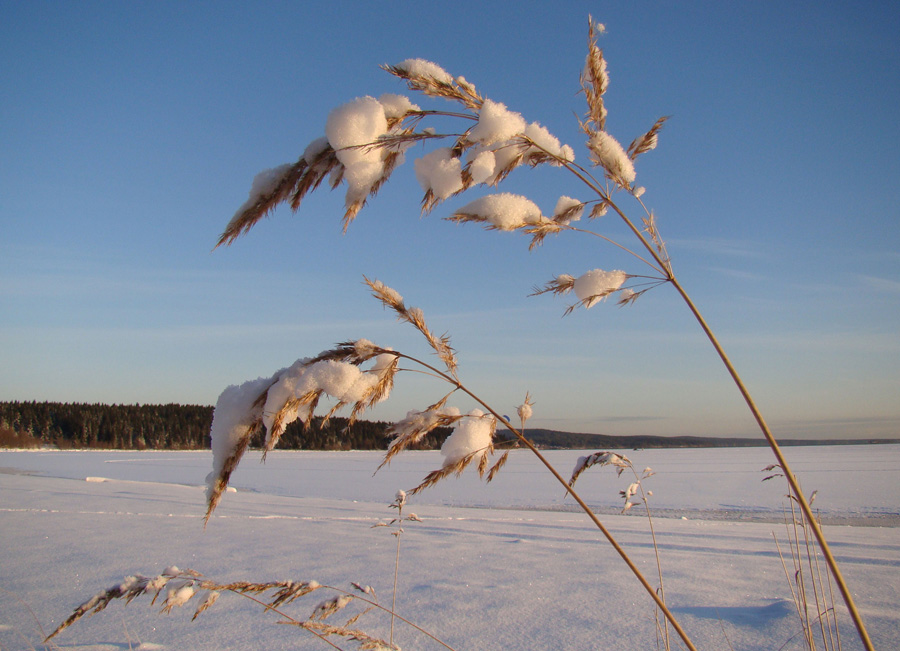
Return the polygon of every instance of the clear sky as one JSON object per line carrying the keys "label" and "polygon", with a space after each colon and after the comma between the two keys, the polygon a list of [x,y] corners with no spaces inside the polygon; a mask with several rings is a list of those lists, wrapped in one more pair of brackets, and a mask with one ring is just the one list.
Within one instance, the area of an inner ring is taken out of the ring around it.
{"label": "clear sky", "polygon": [[[423,220],[411,161],[402,169],[341,236],[342,191],[319,190],[294,214],[283,208],[228,248],[212,248],[260,170],[296,160],[308,143],[322,135],[329,110],[362,94],[407,93],[403,84],[377,67],[414,57],[431,60],[475,83],[483,94],[544,125],[588,163],[576,117],[585,111],[577,80],[584,61],[589,13],[608,27],[601,43],[609,63],[608,130],[625,144],[669,114],[658,148],[638,159],[637,172],[679,275],[741,371],[779,437],[900,437],[900,37],[900,4],[893,2],[451,2],[0,2],[0,400],[213,404],[224,387],[270,373],[345,339],[365,337],[381,345],[427,356],[423,343],[367,295],[362,275],[380,279],[423,308],[433,330],[449,333],[460,355],[462,380],[507,414],[530,392],[536,403],[533,426],[613,434],[754,435],[754,424],[709,345],[671,287],[657,288],[628,309],[606,303],[562,317],[570,299],[526,295],[561,272],[576,275],[597,267],[643,273],[631,260],[590,237],[561,236],[528,254],[526,237],[451,224],[441,219],[483,191],[452,199]],[[584,193],[575,180],[555,168],[517,169],[505,190],[526,194],[549,214],[559,195]],[[374,416],[389,419],[430,404],[444,388],[411,374]],[[594,225],[611,236],[624,236],[622,227],[607,216]],[[453,107],[414,98],[423,107]]]}

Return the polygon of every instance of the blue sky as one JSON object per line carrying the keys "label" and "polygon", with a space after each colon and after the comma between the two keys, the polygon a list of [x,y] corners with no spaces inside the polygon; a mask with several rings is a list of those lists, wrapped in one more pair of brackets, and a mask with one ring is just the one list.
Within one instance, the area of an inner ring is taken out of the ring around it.
{"label": "blue sky", "polygon": [[[423,308],[433,330],[449,333],[460,355],[462,380],[508,414],[529,390],[536,402],[533,426],[614,434],[754,435],[753,422],[712,350],[671,287],[660,287],[626,310],[607,303],[562,318],[568,299],[526,295],[561,272],[577,275],[596,267],[643,273],[630,259],[588,237],[559,236],[529,254],[526,237],[451,224],[440,219],[481,192],[448,201],[424,219],[418,215],[421,193],[409,161],[341,236],[342,191],[319,190],[294,214],[282,208],[229,248],[212,248],[260,170],[296,160],[308,143],[322,135],[329,110],[358,96],[408,91],[377,66],[414,57],[429,59],[476,84],[483,94],[544,125],[588,162],[575,117],[584,111],[577,78],[584,61],[588,13],[609,29],[601,41],[610,69],[608,130],[625,144],[669,114],[658,149],[641,157],[636,169],[682,282],[721,339],[779,437],[900,436],[900,153],[900,39],[900,6],[893,2],[669,3],[598,2],[446,3],[230,3],[0,2],[0,400],[213,404],[222,388],[278,369],[345,339],[365,337],[385,346],[427,356],[423,343],[372,300],[361,283],[363,274],[380,279]],[[517,170],[504,190],[526,194],[549,213],[560,195],[584,192],[559,169]],[[374,416],[394,419],[441,396],[442,387],[410,374]],[[625,236],[622,226],[607,217],[593,225],[609,236]],[[415,98],[424,107],[452,108]]]}

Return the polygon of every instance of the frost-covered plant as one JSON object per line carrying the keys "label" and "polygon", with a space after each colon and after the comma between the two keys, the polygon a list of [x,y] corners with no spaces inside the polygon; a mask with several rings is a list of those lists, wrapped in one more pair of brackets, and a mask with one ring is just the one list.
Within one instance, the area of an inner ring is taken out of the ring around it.
{"label": "frost-covered plant", "polygon": [[[214,469],[208,478],[208,520],[219,502],[232,470],[237,467],[253,436],[262,429],[266,430],[267,449],[274,445],[273,430],[277,433],[276,424],[299,418],[306,426],[310,425],[318,397],[326,393],[339,400],[327,415],[344,403],[346,385],[355,386],[359,383],[382,389],[354,392],[351,421],[374,403],[373,397],[383,400],[389,396],[395,374],[406,370],[399,365],[402,360],[450,385],[452,390],[424,410],[415,410],[389,428],[392,440],[379,469],[439,426],[451,426],[453,430],[440,449],[444,458],[441,467],[430,472],[409,494],[416,494],[452,475],[458,475],[474,463],[480,476],[490,482],[507,461],[509,449],[495,459],[495,433],[499,423],[512,434],[515,442],[532,451],[603,534],[651,597],[665,618],[691,650],[696,648],[666,605],[661,586],[653,586],[575,489],[574,478],[568,483],[524,434],[524,425],[534,412],[530,394],[516,410],[521,422],[519,429],[465,385],[459,377],[457,359],[447,334],[437,338],[429,328],[421,309],[407,306],[399,293],[379,281],[365,279],[375,298],[421,333],[442,364],[440,368],[403,352],[379,347],[367,340],[344,342],[314,358],[304,358],[269,378],[251,381],[225,390],[220,398],[225,408],[220,411],[217,405],[212,426]],[[467,395],[483,407],[464,413],[446,403],[457,391]],[[348,380],[338,385],[303,382],[282,382],[286,378],[329,378],[346,376]],[[369,371],[360,371],[359,367],[373,359],[378,360]],[[357,374],[367,372],[378,378],[367,381],[359,380]],[[324,363],[331,370],[327,375],[317,371]],[[218,437],[227,441],[227,445],[215,443]],[[584,463],[581,471],[594,464]]]}
{"label": "frost-covered plant", "polygon": [[[597,43],[598,27],[591,21],[588,37],[588,53],[579,80],[588,108],[579,125],[585,137],[588,166],[576,163],[573,148],[562,143],[543,126],[482,95],[471,82],[427,61],[412,58],[383,68],[406,83],[411,91],[457,103],[458,111],[424,110],[404,96],[359,97],[332,111],[326,122],[324,136],[313,141],[297,161],[262,172],[253,182],[248,200],[237,210],[217,243],[230,244],[282,202],[297,210],[305,196],[327,180],[332,189],[345,186],[344,231],[402,163],[413,144],[437,142],[441,145],[414,162],[415,174],[423,190],[422,211],[426,214],[448,199],[474,189],[497,187],[518,167],[553,166],[582,181],[585,197],[559,196],[552,213],[546,215],[530,198],[501,191],[474,198],[446,218],[452,222],[480,224],[488,230],[521,232],[531,237],[530,248],[538,246],[550,235],[577,233],[596,237],[625,250],[648,271],[649,275],[597,269],[556,276],[533,294],[575,295],[577,301],[566,309],[590,308],[613,296],[621,306],[631,304],[656,286],[671,285],[683,300],[726,367],[784,473],[791,495],[819,546],[866,649],[873,647],[848,587],[809,505],[775,438],[729,358],[675,274],[653,212],[644,203],[645,188],[637,184],[637,158],[656,148],[666,118],[661,118],[625,148],[606,128],[607,109],[603,98],[609,86],[606,58]],[[307,423],[322,394],[337,400],[336,408],[352,405],[352,419],[388,395],[400,358],[426,367],[460,391],[472,394],[459,381],[455,356],[445,337],[436,337],[426,328],[420,311],[405,307],[398,293],[376,282],[368,281],[377,298],[422,332],[445,366],[443,370],[363,340],[347,342],[315,358],[300,361],[270,377],[227,389],[217,404],[212,434],[216,465],[210,479],[208,518],[255,431],[265,427],[267,450],[273,448],[285,424],[298,418]],[[412,412],[393,427],[394,440],[385,461],[440,424],[456,428],[446,445],[445,463],[422,483],[417,491],[477,461],[478,470],[492,478],[505,457],[488,470],[497,422],[515,433],[517,429],[479,400],[485,411],[462,414],[446,406],[447,396],[423,411]],[[598,231],[596,219],[608,214],[620,219],[635,239],[632,249]],[[634,570],[687,645],[693,648],[649,583]],[[619,199],[635,201],[641,219],[629,217]],[[443,130],[425,123],[431,120],[460,126]],[[630,562],[610,536],[606,536],[626,561]],[[588,226],[576,226],[586,215]],[[528,441],[518,432],[520,444]]]}
{"label": "frost-covered plant", "polygon": [[[410,90],[458,103],[460,111],[423,110],[407,98],[394,95],[358,98],[332,111],[326,123],[325,137],[313,141],[297,162],[266,171],[255,180],[248,200],[234,215],[219,240],[219,245],[231,243],[280,203],[287,202],[296,210],[305,196],[327,178],[332,188],[346,185],[344,223],[345,231],[369,198],[375,195],[415,144],[442,140],[444,144],[415,162],[415,173],[423,189],[422,210],[425,214],[449,198],[479,187],[496,187],[518,167],[548,165],[564,169],[582,181],[586,198],[560,197],[549,216],[527,197],[501,192],[478,197],[447,217],[450,221],[479,223],[489,230],[519,231],[531,236],[531,247],[539,246],[548,235],[573,231],[598,237],[623,249],[653,271],[649,276],[597,269],[577,274],[560,274],[533,293],[574,294],[579,300],[567,309],[588,308],[615,294],[620,305],[629,305],[655,286],[670,284],[684,301],[726,367],[785,474],[792,496],[820,547],[865,648],[873,648],[851,594],[812,510],[770,429],[731,361],[675,274],[654,214],[643,204],[644,187],[637,185],[637,158],[656,148],[665,116],[625,148],[607,129],[604,96],[610,86],[607,62],[596,40],[602,29],[591,21],[588,37],[588,52],[580,79],[588,110],[579,122],[586,139],[589,167],[576,163],[573,148],[560,142],[543,126],[484,96],[464,77],[452,75],[435,63],[413,58],[383,69],[405,81]],[[590,224],[609,212],[621,220],[636,239],[633,250],[593,229],[574,226],[586,214]],[[447,420],[456,423],[462,416],[444,414],[437,408],[413,415],[407,429],[397,430],[398,437],[413,436],[423,427],[416,419]],[[640,221],[630,218],[618,203],[620,194],[635,200],[642,214]],[[441,130],[423,123],[432,119],[460,121],[460,129]],[[227,481],[227,473],[219,472],[217,481]]]}
{"label": "frost-covered plant", "polygon": [[[82,604],[43,641],[49,641],[83,617],[100,612],[116,600],[122,600],[127,604],[142,596],[150,596],[150,605],[160,604],[161,612],[168,613],[191,602],[195,604],[192,621],[214,605],[223,593],[229,593],[243,597],[259,605],[265,612],[277,615],[280,623],[295,626],[310,633],[326,644],[336,649],[342,648],[334,640],[343,640],[354,643],[359,651],[399,651],[400,647],[372,635],[357,627],[360,619],[374,610],[390,614],[393,628],[394,612],[378,603],[376,593],[371,587],[357,583],[351,583],[352,590],[322,584],[315,580],[303,581],[288,580],[265,582],[246,582],[218,583],[193,570],[170,566],[154,577],[133,575],[95,595]],[[305,618],[289,614],[286,607],[313,593],[331,595],[317,603]],[[401,621],[448,649],[453,648],[404,618],[397,616]],[[338,613],[350,616],[342,623],[335,623],[330,618]]]}
{"label": "frost-covered plant", "polygon": [[[623,506],[622,513],[628,512],[635,504],[634,498],[640,494],[640,501],[644,506],[648,522],[655,556],[660,598],[665,602],[665,593],[660,552],[648,499],[653,493],[649,490],[645,490],[644,481],[655,474],[651,467],[647,467],[639,474],[628,457],[612,452],[603,451],[580,457],[577,461],[569,481],[570,489],[585,470],[593,466],[613,466],[616,470],[617,476],[621,476],[626,471],[630,471],[634,480],[624,489],[620,491],[620,496],[623,500]],[[658,640],[667,651],[671,648],[671,641],[669,632],[668,621],[664,618],[660,621],[658,609],[654,611],[658,636]]]}
{"label": "frost-covered plant", "polygon": [[[808,521],[797,512],[795,495],[785,495],[788,506],[783,508],[785,529],[790,557],[790,571],[777,536],[773,531],[773,538],[775,542],[798,618],[805,646],[810,651],[816,651],[818,639],[826,651],[842,648],[840,629],[836,613],[834,587],[829,573],[823,570],[820,562],[821,550],[813,536]],[[784,476],[779,465],[773,463],[762,470],[771,473],[763,481]],[[810,505],[814,502],[818,491],[813,491],[809,498]],[[791,637],[780,648],[785,648],[795,638]]]}
{"label": "frost-covered plant", "polygon": [[373,527],[395,527],[391,534],[396,537],[396,551],[394,573],[394,578],[391,608],[391,624],[389,641],[393,645],[394,635],[394,622],[396,610],[396,602],[398,589],[400,560],[401,538],[404,531],[403,526],[403,522],[421,522],[421,520],[415,513],[403,514],[403,508],[407,503],[408,497],[405,491],[399,489],[395,496],[395,500],[391,503],[390,507],[397,509],[397,516],[386,523],[378,523]]}

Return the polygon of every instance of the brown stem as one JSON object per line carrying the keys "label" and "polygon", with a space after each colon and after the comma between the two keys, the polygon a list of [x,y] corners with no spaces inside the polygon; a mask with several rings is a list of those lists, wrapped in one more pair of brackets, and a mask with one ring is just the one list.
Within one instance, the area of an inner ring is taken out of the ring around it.
{"label": "brown stem", "polygon": [[875,651],[872,643],[848,586],[845,581],[820,526],[816,520],[808,501],[802,492],[798,481],[791,470],[778,443],[745,385],[719,342],[694,303],[678,281],[667,262],[662,259],[653,247],[627,216],[614,203],[610,202],[611,206],[643,244],[646,249],[666,271],[669,280],[681,296],[718,354],[736,385],[782,469],[804,515],[810,526],[836,582],[866,651]]}
{"label": "brown stem", "polygon": [[610,532],[591,509],[539,450],[501,415],[479,397],[464,386],[459,380],[448,375],[421,360],[399,352],[384,350],[386,352],[422,365],[441,376],[447,382],[468,395],[481,405],[516,436],[520,442],[532,452],[572,497],[600,531],[626,564],[666,617],[690,651],[697,651],[695,646],[655,589],[644,576]]}
{"label": "brown stem", "polygon": [[823,532],[812,511],[811,507],[775,438],[752,397],[719,342],[693,302],[674,276],[669,279],[682,297],[698,322],[728,371],[751,412],[783,471],[785,476],[805,518],[811,528],[835,580],[864,646],[869,651],[875,650],[846,582],[831,551]]}

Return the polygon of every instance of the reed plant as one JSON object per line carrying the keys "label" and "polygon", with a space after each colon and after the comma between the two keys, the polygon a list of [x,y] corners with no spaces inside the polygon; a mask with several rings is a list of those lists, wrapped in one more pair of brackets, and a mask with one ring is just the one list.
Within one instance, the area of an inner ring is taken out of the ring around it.
{"label": "reed plant", "polygon": [[[576,164],[574,151],[539,124],[482,95],[473,83],[426,60],[410,59],[382,69],[403,81],[414,93],[451,102],[455,110],[424,110],[403,95],[361,97],[331,111],[325,126],[325,136],[311,142],[297,161],[264,171],[255,178],[247,201],[239,208],[219,238],[218,245],[230,245],[283,202],[298,210],[305,196],[324,185],[346,188],[342,227],[345,231],[404,161],[414,144],[433,148],[415,162],[415,174],[424,191],[420,208],[425,215],[452,197],[485,188],[489,190],[446,216],[450,222],[477,224],[490,231],[525,233],[530,239],[529,248],[539,247],[549,236],[586,236],[628,252],[642,273],[598,269],[559,275],[534,289],[531,295],[575,296],[565,314],[611,300],[628,307],[653,289],[668,286],[677,293],[722,361],[783,471],[802,535],[814,540],[866,650],[873,647],[850,591],[813,512],[776,439],[727,354],[676,275],[655,215],[645,204],[645,188],[636,182],[635,162],[657,147],[666,118],[662,117],[624,148],[606,129],[607,61],[598,43],[603,27],[589,20],[586,58],[579,79],[587,110],[577,121],[585,139],[589,165]],[[688,649],[697,649],[666,603],[659,562],[655,580],[646,577],[574,487],[578,476],[592,466],[611,465],[620,471],[630,469],[635,479],[622,494],[627,509],[636,496],[647,506],[643,482],[653,471],[637,472],[626,458],[605,451],[580,460],[568,479],[530,442],[524,431],[534,405],[529,394],[517,409],[517,426],[462,381],[457,357],[448,336],[434,334],[420,309],[408,306],[399,292],[376,279],[363,279],[376,299],[421,334],[438,361],[434,362],[363,339],[342,342],[317,356],[300,359],[270,376],[227,388],[218,399],[212,427],[213,469],[209,479],[206,519],[211,517],[252,439],[261,432],[266,453],[275,447],[287,424],[300,419],[308,428],[321,401],[332,399],[324,419],[349,408],[351,424],[369,409],[390,396],[397,372],[427,373],[447,387],[429,407],[411,412],[391,427],[392,440],[381,465],[386,464],[439,426],[454,428],[442,448],[445,461],[408,492],[411,496],[472,466],[489,482],[501,471],[510,450],[501,450],[495,433],[501,427],[511,433],[515,445],[535,455],[585,513],[644,588],[664,620],[659,629],[666,648],[671,648],[670,632]],[[584,197],[560,197],[548,216],[528,197],[494,190],[517,168],[546,166],[562,169],[580,182]],[[632,244],[619,241],[603,232],[604,215],[624,223]],[[455,395],[465,395],[480,406],[466,414],[449,404]],[[168,579],[214,591],[205,579],[176,573]],[[247,595],[258,589],[224,585],[221,589]],[[109,596],[129,598],[130,585]],[[282,596],[285,586],[273,584],[269,589]],[[153,579],[139,579],[142,593]],[[280,595],[264,607],[278,608]],[[626,202],[636,208],[636,218],[626,210]]]}
{"label": "reed plant", "polygon": [[[534,294],[574,295],[577,299],[565,312],[591,307],[612,296],[620,306],[632,304],[653,288],[668,285],[678,294],[723,363],[783,471],[793,500],[817,544],[866,650],[873,646],[848,586],[797,479],[770,428],[730,358],[675,273],[654,212],[644,203],[645,188],[636,183],[635,162],[656,147],[667,117],[662,117],[624,148],[606,129],[607,110],[604,98],[609,86],[607,61],[597,41],[604,28],[591,20],[588,32],[588,54],[579,80],[588,108],[578,123],[586,138],[590,168],[575,162],[572,148],[561,144],[547,129],[483,95],[466,78],[453,76],[432,62],[411,59],[383,69],[406,82],[409,90],[458,103],[459,111],[423,111],[406,97],[360,98],[332,112],[326,125],[326,137],[313,142],[297,162],[258,175],[246,204],[239,209],[219,239],[219,245],[232,243],[283,201],[298,209],[304,197],[328,178],[334,189],[344,182],[347,187],[343,227],[345,231],[369,199],[383,186],[414,143],[448,142],[416,161],[416,175],[423,187],[422,212],[427,213],[447,199],[478,187],[498,187],[516,167],[548,165],[563,169],[582,182],[587,198],[560,197],[552,215],[545,215],[528,197],[507,193],[487,194],[454,211],[447,219],[457,223],[478,223],[488,230],[517,231],[530,235],[530,249],[540,245],[549,235],[578,234],[599,238],[629,253],[648,273],[642,274],[596,269],[577,275],[561,274],[535,290]],[[592,227],[607,213],[621,220],[633,237],[634,247],[612,239],[597,228],[575,226],[586,213]],[[461,129],[440,131],[423,123],[434,118],[462,121]],[[636,201],[640,218],[629,216],[620,197]],[[455,382],[455,366],[448,366],[448,381]]]}
{"label": "reed plant", "polygon": [[[811,651],[821,648],[827,651],[838,651],[842,650],[841,633],[837,615],[834,587],[831,575],[823,566],[821,549],[811,532],[810,523],[798,512],[795,495],[787,494],[787,505],[783,510],[789,562],[785,555],[777,535],[772,533],[798,619],[805,648]],[[767,472],[773,472],[762,481],[783,476],[782,469],[775,463],[763,469]],[[813,491],[808,498],[811,506],[814,502],[818,491]],[[779,650],[786,648],[795,636],[785,642]],[[817,517],[816,521],[820,526],[821,522]]]}

